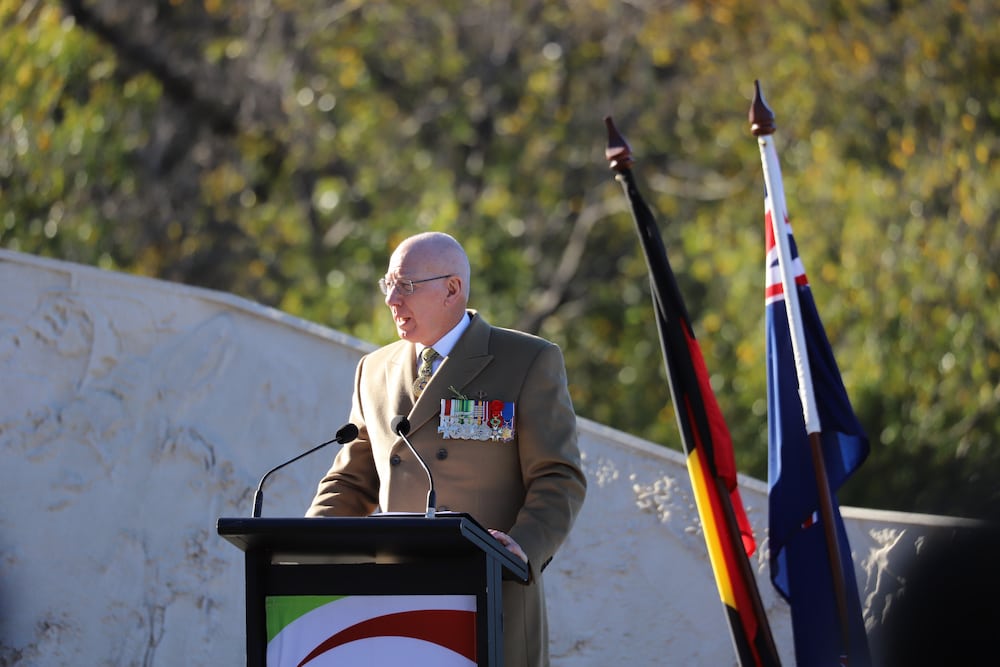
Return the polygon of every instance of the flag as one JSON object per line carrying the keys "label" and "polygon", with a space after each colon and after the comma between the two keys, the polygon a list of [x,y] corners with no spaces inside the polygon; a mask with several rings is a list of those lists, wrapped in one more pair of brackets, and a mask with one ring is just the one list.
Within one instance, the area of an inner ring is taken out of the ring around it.
{"label": "flag", "polygon": [[676,418],[680,431],[690,477],[714,575],[740,665],[780,665],[749,560],[756,547],[737,485],[737,474],[730,435],[708,380],[708,373],[653,215],[638,191],[630,167],[630,151],[610,119],[606,117],[609,139],[606,155],[622,184],[629,202],[647,264],[653,298],[653,307]]}
{"label": "flag", "polygon": [[[835,493],[867,457],[870,445],[854,413],[818,313],[785,211],[777,160],[773,161],[772,185],[765,194],[766,283],[765,287],[769,465],[768,469],[770,573],[774,587],[790,603],[797,665],[835,667],[846,653],[852,667],[871,664],[850,548]],[[802,394],[808,390],[813,393],[825,468],[833,504],[833,530],[838,544],[845,592],[848,628],[842,630],[825,530],[820,517],[820,493],[804,415]],[[773,221],[777,218],[787,238],[799,311],[791,317],[801,323],[812,383],[811,390],[800,386],[788,315]],[[846,633],[849,645],[842,645]]]}

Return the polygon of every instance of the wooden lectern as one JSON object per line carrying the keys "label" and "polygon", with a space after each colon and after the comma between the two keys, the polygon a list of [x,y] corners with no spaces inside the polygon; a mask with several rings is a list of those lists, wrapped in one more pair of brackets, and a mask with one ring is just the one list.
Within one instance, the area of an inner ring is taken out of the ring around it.
{"label": "wooden lectern", "polygon": [[272,667],[341,664],[335,657],[343,656],[343,664],[391,665],[446,664],[499,667],[503,662],[501,580],[528,581],[527,565],[504,548],[468,514],[441,513],[436,516],[387,514],[361,518],[219,518],[217,533],[245,552],[247,667]]}

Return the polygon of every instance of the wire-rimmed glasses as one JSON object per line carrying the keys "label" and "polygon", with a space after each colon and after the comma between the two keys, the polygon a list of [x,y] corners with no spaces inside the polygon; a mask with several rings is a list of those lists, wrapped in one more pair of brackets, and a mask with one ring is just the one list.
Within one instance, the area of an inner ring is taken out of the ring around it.
{"label": "wire-rimmed glasses", "polygon": [[414,292],[414,286],[421,283],[448,278],[455,274],[447,274],[418,280],[402,279],[395,279],[383,277],[379,279],[378,285],[383,295],[388,295],[391,290],[395,288],[403,295],[412,295]]}

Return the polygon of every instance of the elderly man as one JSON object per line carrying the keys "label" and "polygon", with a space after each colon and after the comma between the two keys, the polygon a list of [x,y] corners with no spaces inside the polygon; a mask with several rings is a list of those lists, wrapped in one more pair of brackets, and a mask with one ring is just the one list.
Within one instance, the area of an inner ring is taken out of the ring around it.
{"label": "elderly man", "polygon": [[[439,509],[468,513],[486,527],[502,545],[529,564],[530,583],[503,583],[504,659],[506,665],[533,667],[549,665],[547,621],[541,573],[567,535],[584,500],[586,483],[580,464],[575,415],[569,395],[563,357],[558,347],[542,338],[489,325],[476,311],[468,310],[470,267],[466,253],[455,239],[444,233],[424,233],[405,239],[392,254],[385,277],[379,283],[401,339],[363,357],[358,365],[350,420],[359,427],[359,437],[340,451],[329,471],[320,482],[308,516],[364,516],[376,510],[423,512],[426,502],[426,476],[391,426],[394,415],[407,415],[411,428],[408,438],[432,470]],[[460,428],[448,412],[453,400],[471,398],[487,418],[479,431]]]}

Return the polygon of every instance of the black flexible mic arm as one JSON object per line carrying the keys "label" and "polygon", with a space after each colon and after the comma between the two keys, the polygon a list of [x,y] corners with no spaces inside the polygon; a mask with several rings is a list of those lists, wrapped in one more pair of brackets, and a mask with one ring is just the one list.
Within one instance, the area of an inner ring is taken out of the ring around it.
{"label": "black flexible mic arm", "polygon": [[410,424],[407,418],[402,415],[398,415],[391,421],[391,427],[394,432],[401,437],[415,457],[427,475],[429,487],[427,495],[426,513],[426,517],[433,518],[436,512],[436,495],[434,481],[430,470],[426,463],[406,436],[409,432],[410,428]]}
{"label": "black flexible mic arm", "polygon": [[322,443],[303,453],[289,460],[284,462],[268,471],[261,478],[255,493],[253,507],[252,518],[256,518],[260,517],[263,497],[262,490],[265,481],[271,474],[284,467],[332,443],[344,444],[352,441],[357,438],[359,431],[358,427],[352,423],[347,423],[337,431],[334,438]]}

